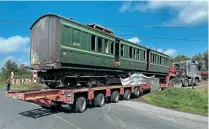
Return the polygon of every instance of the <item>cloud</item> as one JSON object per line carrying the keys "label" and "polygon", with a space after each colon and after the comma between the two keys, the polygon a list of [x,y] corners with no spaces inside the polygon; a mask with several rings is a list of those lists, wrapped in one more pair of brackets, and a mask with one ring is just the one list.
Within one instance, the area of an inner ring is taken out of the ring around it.
{"label": "cloud", "polygon": [[[161,52],[170,56],[174,56],[176,54],[176,50],[174,49],[169,49],[171,48],[164,50],[160,48],[158,48],[157,51],[160,52]],[[154,48],[154,50],[155,50],[155,49]]]}
{"label": "cloud", "polygon": [[163,23],[163,25],[168,26],[187,25],[195,25],[205,23],[207,23],[208,19],[208,2],[206,1],[189,1],[185,2],[181,1],[154,1],[152,0],[152,1],[136,3],[130,2],[126,2],[121,6],[120,11],[123,12],[127,11],[150,12],[155,12],[164,9],[169,9],[173,18]]}
{"label": "cloud", "polygon": [[11,60],[17,63],[17,65],[24,64],[24,65],[28,65],[29,63],[29,58],[25,57],[12,56],[8,56],[4,58],[0,61],[0,68],[2,68],[8,60]]}
{"label": "cloud", "polygon": [[130,9],[132,6],[132,2],[127,2],[123,3],[120,9],[121,12],[126,12],[124,11],[130,10]]}
{"label": "cloud", "polygon": [[168,49],[163,52],[164,53],[168,55],[172,56],[176,54],[176,50],[174,49]]}
{"label": "cloud", "polygon": [[30,40],[30,38],[28,37],[23,37],[18,35],[16,36],[12,36],[8,38],[0,37],[0,53],[3,52],[1,53],[6,52],[20,52],[18,51],[24,52],[28,52],[28,48],[27,45],[29,44]]}
{"label": "cloud", "polygon": [[134,38],[126,39],[129,41],[136,44],[139,44],[141,40],[137,37],[132,37]]}
{"label": "cloud", "polygon": [[164,51],[160,48],[156,50],[159,52],[163,52]]}

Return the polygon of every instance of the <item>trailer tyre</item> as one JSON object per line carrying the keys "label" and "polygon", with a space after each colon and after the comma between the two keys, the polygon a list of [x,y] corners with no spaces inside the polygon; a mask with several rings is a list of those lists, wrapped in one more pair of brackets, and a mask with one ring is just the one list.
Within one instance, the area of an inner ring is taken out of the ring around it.
{"label": "trailer tyre", "polygon": [[123,99],[126,100],[130,100],[130,95],[131,97],[130,92],[130,90],[126,90],[123,96]]}
{"label": "trailer tyre", "polygon": [[94,99],[94,106],[99,107],[103,107],[105,104],[105,99],[104,94],[100,93],[99,94],[98,93]]}
{"label": "trailer tyre", "polygon": [[140,92],[138,87],[137,86],[134,90],[134,95],[137,99],[140,95]]}
{"label": "trailer tyre", "polygon": [[114,91],[111,96],[111,102],[115,103],[119,102],[119,95],[118,91]]}
{"label": "trailer tyre", "polygon": [[75,112],[81,113],[85,111],[86,109],[86,99],[85,98],[81,96],[82,97],[79,97],[77,98],[74,106],[75,106],[74,109],[75,107]]}

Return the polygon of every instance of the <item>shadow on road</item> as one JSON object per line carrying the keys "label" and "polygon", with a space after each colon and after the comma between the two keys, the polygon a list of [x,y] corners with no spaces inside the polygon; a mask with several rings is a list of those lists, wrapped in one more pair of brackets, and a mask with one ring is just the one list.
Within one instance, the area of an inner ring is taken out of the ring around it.
{"label": "shadow on road", "polygon": [[[70,113],[75,113],[75,111],[70,108],[63,106],[62,106],[58,109],[52,109],[44,107],[42,107],[35,109],[22,112],[18,113],[19,114],[23,116],[28,117],[35,119],[47,116],[54,114],[61,113],[59,112]],[[87,108],[86,110],[90,110],[94,108],[98,108],[90,104],[89,105],[88,103]],[[112,104],[107,102],[106,102],[106,104]]]}
{"label": "shadow on road", "polygon": [[65,108],[61,107],[59,108],[61,109],[56,110],[45,108],[39,108],[23,112],[19,113],[19,114],[23,116],[28,117],[35,119],[47,116],[61,112],[70,113],[71,113],[73,112]]}

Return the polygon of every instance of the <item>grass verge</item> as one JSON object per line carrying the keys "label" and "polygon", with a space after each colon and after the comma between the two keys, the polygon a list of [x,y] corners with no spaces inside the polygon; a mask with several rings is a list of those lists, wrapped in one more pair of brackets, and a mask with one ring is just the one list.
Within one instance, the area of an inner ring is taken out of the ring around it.
{"label": "grass verge", "polygon": [[151,93],[144,96],[143,95],[143,99],[147,102],[154,105],[169,108],[174,109],[180,111],[188,112],[196,114],[198,114],[206,116],[208,115],[208,87],[199,88],[195,89],[190,89],[182,88],[170,87],[172,88],[168,88],[162,91]]}

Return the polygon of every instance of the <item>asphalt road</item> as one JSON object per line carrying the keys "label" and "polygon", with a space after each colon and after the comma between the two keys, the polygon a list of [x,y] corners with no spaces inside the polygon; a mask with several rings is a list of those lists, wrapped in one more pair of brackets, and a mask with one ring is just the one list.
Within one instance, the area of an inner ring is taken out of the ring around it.
{"label": "asphalt road", "polygon": [[0,129],[207,129],[207,117],[178,112],[162,108],[139,102],[129,101],[122,101],[116,104],[107,104],[101,108],[89,108],[86,112],[82,113],[70,113],[63,109],[58,112],[53,112],[49,110],[41,108],[39,106],[29,103],[17,100],[6,98],[4,93],[4,89],[1,89],[0,92]]}
{"label": "asphalt road", "polygon": [[[208,81],[201,81],[199,84],[199,86],[194,86],[194,88],[196,88],[207,87],[208,85]],[[187,87],[183,87],[186,88],[192,88],[192,86],[190,85]]]}

